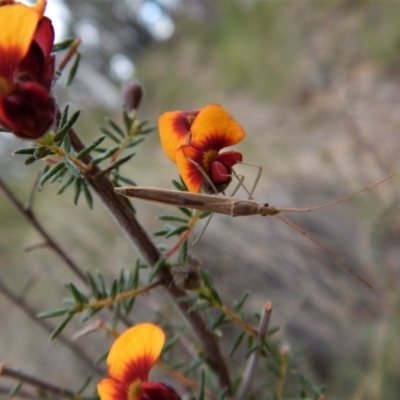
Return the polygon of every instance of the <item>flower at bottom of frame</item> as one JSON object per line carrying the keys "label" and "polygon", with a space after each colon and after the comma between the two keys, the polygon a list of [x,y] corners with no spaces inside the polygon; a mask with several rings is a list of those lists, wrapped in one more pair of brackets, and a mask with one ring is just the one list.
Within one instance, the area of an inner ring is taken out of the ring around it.
{"label": "flower at bottom of frame", "polygon": [[180,400],[180,398],[174,389],[162,383],[148,381],[148,375],[151,368],[158,358],[160,354],[165,341],[165,334],[158,326],[150,323],[143,323],[135,326],[129,329],[119,336],[112,346],[107,360],[109,377],[102,380],[98,385],[98,390],[101,400]]}

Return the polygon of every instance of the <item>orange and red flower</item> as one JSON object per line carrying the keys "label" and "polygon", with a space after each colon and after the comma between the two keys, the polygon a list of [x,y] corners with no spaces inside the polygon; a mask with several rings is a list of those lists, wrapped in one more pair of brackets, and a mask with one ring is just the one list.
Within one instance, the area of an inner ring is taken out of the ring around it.
{"label": "orange and red flower", "polygon": [[102,380],[97,386],[99,395],[101,400],[180,400],[178,394],[170,387],[164,384],[157,382],[148,382],[148,375],[151,368],[158,359],[165,341],[165,335],[161,328],[151,323],[141,323],[129,329],[119,336],[112,346],[107,359],[109,377]]}
{"label": "orange and red flower", "polygon": [[56,109],[55,102],[50,93],[51,86],[54,78],[55,60],[51,52],[54,40],[54,32],[51,20],[43,16],[47,0],[40,0],[30,7],[12,0],[0,0],[0,124],[5,128],[10,130],[18,137],[30,139],[36,139],[42,136],[49,128],[53,122]]}
{"label": "orange and red flower", "polygon": [[243,128],[220,106],[216,104],[211,104],[200,110],[188,112],[181,111],[164,113],[159,119],[159,128],[161,141],[164,151],[171,160],[176,163],[180,174],[190,192],[199,192],[203,190],[209,193],[222,192],[231,181],[232,167],[237,163],[242,161],[242,154],[234,151],[227,151],[220,153],[222,149],[236,144],[244,138],[245,134]]}

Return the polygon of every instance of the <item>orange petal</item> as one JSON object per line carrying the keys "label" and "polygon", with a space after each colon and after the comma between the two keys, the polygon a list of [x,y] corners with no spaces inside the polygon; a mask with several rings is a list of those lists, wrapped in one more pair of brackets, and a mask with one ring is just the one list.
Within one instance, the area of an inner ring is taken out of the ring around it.
{"label": "orange petal", "polygon": [[30,7],[34,9],[42,16],[43,16],[47,1],[48,0],[38,0],[35,4]]}
{"label": "orange petal", "polygon": [[160,138],[163,149],[167,156],[174,162],[176,162],[176,157],[175,155],[176,151],[180,145],[187,143],[189,131],[194,120],[200,111],[198,110],[185,112],[186,111],[166,112],[159,117],[159,126]]}
{"label": "orange petal", "polygon": [[200,150],[205,149],[213,149],[218,151],[224,148],[238,143],[244,138],[245,133],[242,127],[220,106],[216,104],[212,104],[202,109],[194,121],[191,130],[192,138],[190,144]]}
{"label": "orange petal", "polygon": [[181,176],[189,191],[197,193],[201,191],[202,183],[205,178],[201,171],[205,174],[209,171],[204,168],[202,157],[203,157],[202,152],[193,147],[189,145],[182,145],[176,152],[176,160],[179,172]]}
{"label": "orange petal", "polygon": [[98,393],[101,400],[127,400],[127,387],[123,384],[115,380],[107,378],[101,381],[97,386]]}
{"label": "orange petal", "polygon": [[119,381],[129,384],[138,379],[146,381],[150,370],[158,358],[160,354],[165,341],[165,335],[161,328],[151,323],[141,323],[127,330],[117,338],[112,346],[107,359],[107,363],[109,367],[109,373],[110,377]]}
{"label": "orange petal", "polygon": [[18,3],[6,5],[0,7],[0,84],[0,94],[5,94],[5,84],[4,80],[8,81],[12,79],[12,75],[15,68],[27,53],[31,44],[39,20],[41,16],[37,9]]}

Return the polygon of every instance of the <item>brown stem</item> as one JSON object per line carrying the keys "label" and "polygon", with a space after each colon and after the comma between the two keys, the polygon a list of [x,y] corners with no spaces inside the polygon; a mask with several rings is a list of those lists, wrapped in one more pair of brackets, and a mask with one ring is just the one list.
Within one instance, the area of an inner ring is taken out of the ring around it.
{"label": "brown stem", "polygon": [[[32,193],[29,199],[28,207],[24,207],[19,201],[0,177],[0,188],[2,190],[12,203],[24,217],[36,230],[43,238],[46,246],[51,248],[67,265],[78,278],[87,286],[88,284],[85,275],[82,271],[63,250],[51,237],[36,218],[35,214],[33,212],[30,207],[32,200]],[[133,324],[126,318],[120,317],[121,321],[128,327]],[[110,306],[110,310],[112,311],[114,307]]]}
{"label": "brown stem", "polygon": [[108,298],[100,300],[95,300],[91,302],[76,307],[76,309],[82,312],[91,308],[98,308],[109,307],[117,303],[130,298],[138,296],[149,291],[154,288],[159,286],[164,283],[160,281],[155,281],[150,284],[145,286],[123,292],[117,295],[113,298],[108,297]]}
{"label": "brown stem", "polygon": [[0,363],[0,376],[4,376],[9,377],[13,379],[33,386],[41,389],[49,393],[50,393],[67,398],[73,398],[74,393],[66,389],[53,385],[49,383],[28,375],[19,371],[6,367],[4,364]]}
{"label": "brown stem", "polygon": [[[235,398],[237,400],[245,398],[249,390],[255,374],[256,373],[259,356],[259,351],[254,351],[251,355],[246,366],[243,379],[239,388],[237,394]],[[260,346],[264,343],[271,317],[272,311],[272,302],[267,302],[264,307],[261,317],[259,325],[257,340],[257,345]]]}
{"label": "brown stem", "polygon": [[[113,186],[106,176],[98,174],[100,170],[95,166],[86,176],[88,181],[100,198],[130,242],[139,252],[149,265],[154,266],[161,257],[161,255],[155,245],[129,208],[119,196],[115,194]],[[221,386],[231,390],[230,378],[227,367],[221,353],[217,342],[211,332],[208,331],[204,322],[198,313],[193,312],[189,312],[189,308],[193,305],[187,302],[179,302],[180,298],[186,296],[186,293],[175,285],[173,277],[166,264],[160,268],[159,276],[168,292],[191,326],[203,348],[208,362],[219,376]],[[68,132],[73,149],[78,152],[84,149],[84,145],[74,130],[72,129]],[[89,164],[92,158],[88,155],[83,161]]]}
{"label": "brown stem", "polygon": [[[18,399],[20,400],[24,399],[33,400],[37,400],[37,394],[31,393],[31,391],[24,390],[22,387],[18,392]],[[9,398],[9,395],[12,389],[11,387],[4,387],[0,386],[0,398]],[[15,398],[17,398],[16,395]]]}
{"label": "brown stem", "polygon": [[[23,311],[28,317],[30,319],[39,325],[49,333],[53,332],[55,327],[51,324],[44,320],[37,317],[38,312],[28,305],[22,297],[17,295],[10,290],[4,283],[0,281],[0,292],[9,300]],[[75,344],[71,342],[68,338],[61,333],[57,338],[60,342],[66,346],[73,354],[84,362],[92,371],[101,376],[105,374],[103,369],[93,364],[93,360],[85,354],[84,350]]]}
{"label": "brown stem", "polygon": [[58,69],[61,73],[65,67],[74,55],[78,53],[78,48],[81,42],[81,38],[77,38],[72,44],[70,47],[68,51],[58,66]]}
{"label": "brown stem", "polygon": [[85,275],[81,270],[53,239],[51,237],[38,221],[35,216],[30,207],[28,208],[24,207],[20,201],[18,200],[5,183],[0,176],[0,188],[12,203],[24,217],[35,229],[44,239],[48,247],[50,247],[67,265],[75,274],[81,281],[87,284]]}

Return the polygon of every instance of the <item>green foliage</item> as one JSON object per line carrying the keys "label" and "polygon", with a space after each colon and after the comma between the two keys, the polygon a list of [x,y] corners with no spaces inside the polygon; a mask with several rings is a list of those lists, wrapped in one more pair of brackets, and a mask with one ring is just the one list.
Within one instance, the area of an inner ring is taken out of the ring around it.
{"label": "green foliage", "polygon": [[80,62],[81,57],[80,53],[76,53],[74,57],[74,61],[68,73],[67,79],[66,82],[66,86],[69,86],[73,81],[77,72]]}
{"label": "green foliage", "polygon": [[[27,155],[28,163],[51,157],[43,168],[39,182],[40,189],[49,182],[60,184],[58,193],[62,194],[68,187],[73,186],[73,200],[76,205],[83,194],[90,209],[94,207],[90,181],[100,176],[107,176],[113,185],[128,184],[135,185],[134,181],[122,173],[120,168],[133,157],[135,153],[123,154],[125,150],[139,145],[150,130],[145,122],[138,121],[136,114],[123,113],[123,127],[110,119],[106,119],[106,127],[100,128],[104,134],[92,140],[90,144],[80,151],[75,151],[68,134],[79,118],[79,110],[70,116],[68,104],[62,112],[57,132],[50,134],[32,146],[16,150],[14,154]],[[260,342],[256,336],[257,330],[253,325],[260,322],[260,315],[246,312],[246,303],[250,296],[250,291],[243,292],[233,304],[233,310],[228,309],[214,284],[211,274],[199,268],[193,270],[199,277],[200,285],[190,286],[191,293],[178,299],[185,306],[188,314],[199,313],[204,317],[206,329],[217,340],[225,340],[225,331],[233,332],[233,337],[226,354],[232,359],[240,357],[244,363],[256,355],[260,358],[260,371],[268,371],[271,380],[279,381],[282,377],[282,370],[288,370],[287,361],[279,351],[279,347],[271,337],[277,330],[272,328],[267,335],[267,339]],[[82,288],[73,282],[64,285],[68,293],[61,308],[37,314],[40,319],[61,319],[50,335],[50,340],[59,337],[75,316],[79,316],[80,324],[88,323],[104,309],[109,309],[112,315],[109,324],[110,329],[117,329],[119,323],[133,315],[138,290],[160,284],[156,279],[164,268],[170,268],[168,246],[164,245],[166,252],[150,270],[138,259],[131,271],[122,270],[111,281],[98,271],[94,274],[89,271],[85,273],[86,285]],[[165,345],[162,356],[168,366],[188,379],[198,380],[198,391],[191,398],[207,399],[207,393],[215,384],[210,377],[215,374],[201,350],[184,363],[173,356],[181,350],[183,336],[187,330],[186,326],[176,327],[161,315],[157,315],[158,322],[171,332]],[[196,221],[210,216],[210,212],[201,212],[194,215],[190,209],[179,208],[177,214],[170,213],[161,215],[157,218],[166,224],[153,234],[165,240],[172,238],[177,239],[175,266],[179,272],[186,273],[185,268],[192,268],[193,257],[189,256],[189,241],[187,237]],[[298,377],[304,387],[302,394],[309,392],[313,396],[323,393],[323,389],[312,385],[304,377]],[[75,393],[79,395],[86,392],[93,377],[88,376]],[[259,382],[252,391],[256,394],[265,392],[265,382]],[[215,392],[219,399],[225,399],[228,390],[215,387]],[[173,184],[177,190],[188,191],[183,182],[174,180]],[[96,358],[96,363],[104,361],[108,352],[104,352]],[[238,378],[235,387],[239,387],[242,379]],[[111,142],[111,146],[107,147],[107,141]],[[108,165],[101,169],[104,164],[108,161]],[[125,203],[130,204],[128,200],[124,198]],[[42,396],[48,395],[43,391]]]}
{"label": "green foliage", "polygon": [[9,399],[11,399],[16,396],[22,387],[23,386],[23,382],[17,382],[10,390],[8,396]]}
{"label": "green foliage", "polygon": [[[320,387],[316,386],[303,376],[301,374],[297,373],[297,375],[300,381],[304,388],[301,395],[302,395],[301,399],[310,399],[317,400],[322,399],[326,389],[324,386]],[[313,397],[308,397],[306,393],[308,391],[311,395]]]}
{"label": "green foliage", "polygon": [[53,45],[52,52],[56,52],[65,50],[69,48],[74,43],[75,39],[76,38],[68,38],[61,42],[59,42]]}

